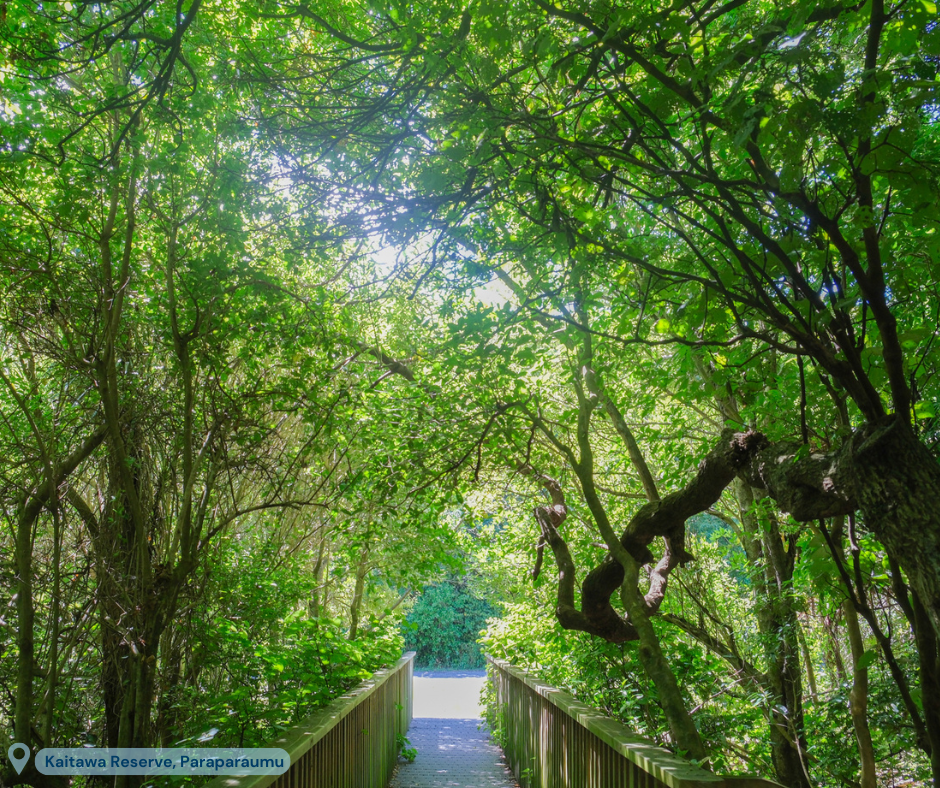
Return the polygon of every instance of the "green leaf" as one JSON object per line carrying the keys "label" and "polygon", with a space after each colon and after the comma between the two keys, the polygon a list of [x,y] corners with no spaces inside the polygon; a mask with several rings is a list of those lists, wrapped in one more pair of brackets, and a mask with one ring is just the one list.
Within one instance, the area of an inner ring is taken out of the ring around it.
{"label": "green leaf", "polygon": [[859,659],[857,665],[859,669],[867,669],[877,661],[878,653],[873,650],[866,650]]}

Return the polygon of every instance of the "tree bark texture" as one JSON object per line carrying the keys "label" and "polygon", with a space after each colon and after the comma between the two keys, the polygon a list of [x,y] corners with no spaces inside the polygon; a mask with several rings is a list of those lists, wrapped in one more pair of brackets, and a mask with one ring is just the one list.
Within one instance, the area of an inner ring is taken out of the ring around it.
{"label": "tree bark texture", "polygon": [[940,643],[935,635],[924,607],[915,591],[912,597],[914,620],[914,628],[920,664],[921,693],[925,724],[931,747],[931,763],[935,785],[940,785]]}
{"label": "tree bark texture", "polygon": [[852,439],[852,462],[858,506],[863,518],[863,525],[873,533],[902,567],[925,610],[936,635],[940,638],[940,505],[940,466],[928,448],[921,443],[908,426],[899,420],[890,419],[879,425],[860,431]]}
{"label": "tree bark texture", "polygon": [[367,543],[362,549],[359,560],[356,573],[354,592],[350,607],[350,621],[348,635],[348,640],[352,641],[356,639],[359,631],[360,615],[361,606],[364,594],[365,579],[368,572],[368,565],[369,547]]}

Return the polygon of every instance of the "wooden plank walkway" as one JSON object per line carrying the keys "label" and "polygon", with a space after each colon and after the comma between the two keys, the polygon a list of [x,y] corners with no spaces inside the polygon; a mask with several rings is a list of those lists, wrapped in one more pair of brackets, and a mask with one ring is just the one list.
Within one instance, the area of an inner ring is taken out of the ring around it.
{"label": "wooden plank walkway", "polygon": [[501,750],[490,739],[489,732],[483,727],[478,704],[479,692],[485,679],[485,671],[416,671],[414,681],[415,717],[407,737],[418,753],[414,763],[400,763],[389,788],[518,788]]}

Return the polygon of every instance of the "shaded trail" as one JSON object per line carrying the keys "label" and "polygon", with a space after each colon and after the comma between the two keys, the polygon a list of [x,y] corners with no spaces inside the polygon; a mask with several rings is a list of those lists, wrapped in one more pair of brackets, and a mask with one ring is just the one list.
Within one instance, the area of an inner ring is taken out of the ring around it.
{"label": "shaded trail", "polygon": [[419,751],[414,763],[400,763],[389,788],[517,788],[517,784],[506,764],[502,751],[491,740],[487,729],[479,729],[482,724],[479,694],[485,680],[485,671],[418,671],[414,679],[414,719],[408,734],[411,745]]}

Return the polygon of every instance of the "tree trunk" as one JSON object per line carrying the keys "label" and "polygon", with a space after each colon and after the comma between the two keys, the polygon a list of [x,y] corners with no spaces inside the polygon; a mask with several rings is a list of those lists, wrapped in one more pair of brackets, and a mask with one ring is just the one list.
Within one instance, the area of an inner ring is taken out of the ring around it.
{"label": "tree trunk", "polygon": [[16,697],[14,717],[14,741],[25,744],[32,750],[33,679],[35,655],[34,632],[34,608],[32,588],[32,537],[33,525],[39,510],[24,504],[18,514],[15,542],[15,555],[17,575],[16,588],[17,630],[18,659]]}
{"label": "tree trunk", "polygon": [[922,605],[936,636],[940,638],[940,508],[936,505],[940,497],[940,466],[931,452],[901,420],[893,418],[856,436],[852,460],[856,478],[856,496],[865,527],[871,530],[884,545],[889,554],[899,562]]}
{"label": "tree trunk", "polygon": [[923,706],[924,719],[931,747],[931,764],[934,777],[934,785],[940,786],[940,648],[928,615],[916,592],[911,595],[915,624],[914,628],[920,665],[921,695]]}
{"label": "tree trunk", "polygon": [[843,658],[842,659],[839,634],[837,630],[837,623],[832,616],[826,615],[823,618],[823,628],[826,634],[828,641],[830,655],[831,679],[834,684],[842,684],[846,682],[847,676]]}
{"label": "tree trunk", "polygon": [[874,749],[868,722],[868,669],[862,660],[865,653],[864,644],[855,607],[850,599],[845,599],[842,604],[851,650],[853,669],[853,685],[849,695],[850,712],[857,741],[860,761],[860,788],[876,788],[876,766]]}
{"label": "tree trunk", "polygon": [[818,690],[813,662],[803,630],[802,624],[799,624],[798,631],[798,638],[806,670],[808,683],[809,683],[811,700],[816,704],[818,697]]}
{"label": "tree trunk", "polygon": [[322,583],[326,572],[329,559],[326,554],[326,546],[327,542],[325,534],[321,533],[321,537],[318,549],[317,560],[313,571],[314,587],[311,592],[308,608],[309,618],[319,618],[323,607],[321,600]]}
{"label": "tree trunk", "polygon": [[707,767],[707,750],[690,714],[674,673],[664,653],[636,583],[631,577],[632,572],[628,572],[622,598],[631,622],[639,634],[639,656],[645,672],[655,687],[677,749],[686,757],[697,760]]}
{"label": "tree trunk", "polygon": [[177,732],[179,717],[177,706],[179,699],[178,689],[182,681],[182,646],[172,630],[164,638],[164,644],[161,650],[163,655],[161,661],[163,665],[161,680],[161,688],[155,726],[155,739],[164,747],[171,747],[174,736]]}
{"label": "tree trunk", "polygon": [[[153,565],[150,556],[150,543],[140,540],[141,528],[126,497],[126,480],[122,479],[113,466],[122,461],[115,451],[111,458],[112,463],[108,503],[99,521],[98,536],[95,540],[95,559],[100,586],[98,596],[102,620],[101,635],[103,665],[102,676],[108,747],[150,747],[153,735],[151,716],[154,697],[155,667],[162,636],[173,611],[186,574],[182,569],[176,574],[164,565]],[[148,508],[154,508],[144,470],[133,479],[137,501],[146,500]],[[143,440],[136,440],[132,443],[136,468],[144,464],[136,453],[142,450]],[[139,780],[118,777],[115,788],[137,784]]]}
{"label": "tree trunk", "polygon": [[777,781],[791,788],[810,788],[807,772],[802,690],[802,668],[799,657],[798,623],[793,599],[789,592],[793,566],[789,556],[783,552],[778,520],[770,516],[766,529],[757,516],[754,492],[746,482],[735,480],[735,492],[741,511],[742,535],[745,551],[754,569],[752,576],[757,602],[757,617],[767,668],[767,678],[772,694],[767,712],[773,762]]}
{"label": "tree trunk", "polygon": [[[853,595],[850,584],[847,588],[849,596],[844,599],[841,606],[848,636],[852,661],[852,687],[849,693],[850,713],[858,747],[860,775],[859,788],[876,788],[876,766],[874,749],[868,722],[868,700],[869,686],[868,667],[862,662],[865,651],[864,643],[858,620],[859,611],[852,599],[866,599],[865,590],[860,584]],[[846,560],[843,547],[844,517],[834,518],[830,548],[833,552],[833,558],[844,564]],[[833,645],[837,649],[837,644],[834,639]],[[853,552],[853,558],[858,557]]]}
{"label": "tree trunk", "polygon": [[99,531],[93,542],[95,553],[94,562],[98,584],[97,596],[99,609],[102,664],[101,682],[104,704],[107,747],[132,747],[132,723],[133,695],[136,685],[132,678],[137,647],[134,643],[140,635],[134,610],[128,606],[127,600],[134,600],[136,608],[138,601],[138,590],[142,579],[136,576],[134,556],[136,551],[135,529],[123,503],[120,482],[112,475],[107,497],[107,503],[99,519]]}
{"label": "tree trunk", "polygon": [[61,589],[61,521],[58,497],[55,493],[52,507],[53,525],[53,586],[51,603],[50,642],[48,659],[47,682],[43,703],[45,707],[42,739],[44,747],[52,747],[53,731],[56,710],[55,705],[58,677]]}
{"label": "tree trunk", "polygon": [[360,612],[364,591],[365,578],[368,571],[368,561],[369,549],[368,544],[362,549],[356,575],[354,592],[350,608],[350,623],[348,635],[348,640],[355,640],[358,634],[360,618]]}

